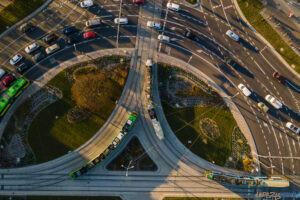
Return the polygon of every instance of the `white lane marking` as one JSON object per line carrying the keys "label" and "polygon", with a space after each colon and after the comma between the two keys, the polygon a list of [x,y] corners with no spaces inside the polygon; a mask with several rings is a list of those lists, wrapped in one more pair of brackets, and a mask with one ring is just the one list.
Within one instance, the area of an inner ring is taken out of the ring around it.
{"label": "white lane marking", "polygon": [[220,4],[212,7],[213,9],[218,8],[223,6]]}
{"label": "white lane marking", "polygon": [[261,68],[255,60],[254,61],[254,62],[264,75],[266,75],[266,74]]}
{"label": "white lane marking", "polygon": [[234,6],[230,5],[223,8],[225,9],[225,10],[233,7]]}

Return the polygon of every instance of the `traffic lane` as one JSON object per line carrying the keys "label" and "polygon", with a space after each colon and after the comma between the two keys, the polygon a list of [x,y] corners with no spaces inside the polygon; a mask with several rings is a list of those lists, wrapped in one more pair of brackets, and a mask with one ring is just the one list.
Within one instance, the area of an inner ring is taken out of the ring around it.
{"label": "traffic lane", "polygon": [[[249,109],[249,105],[243,98],[239,99],[240,95],[239,95],[233,99],[238,107],[242,114],[245,118],[249,126],[254,138],[254,140],[258,149],[259,154],[266,155],[270,152],[269,142],[271,144],[275,142],[273,138],[269,139],[268,138],[269,143],[265,143],[268,141],[260,138],[262,138],[261,128],[257,125],[263,122],[257,120],[259,119],[256,114],[256,113],[252,111],[256,111],[256,107],[252,106],[251,110]],[[237,92],[236,88],[232,86],[224,75],[220,74],[220,72],[213,72],[215,71],[211,69],[213,68],[203,67],[208,65],[206,63],[202,65],[198,63],[201,63],[197,57],[193,57],[190,62],[193,66],[195,66],[214,80],[228,95],[232,96],[237,93]],[[272,155],[278,155],[278,149],[272,149]],[[276,163],[275,162],[276,166],[281,166],[281,164],[280,163]],[[267,131],[266,130],[266,133],[262,133],[267,135]]]}
{"label": "traffic lane", "polygon": [[[43,15],[45,21],[41,22],[49,22],[47,23],[40,23],[41,19],[42,18],[38,16],[35,18],[33,18],[33,24],[37,24],[35,21],[39,20],[40,25],[43,29],[47,29],[51,31],[56,30],[58,26],[62,28],[66,26],[68,26],[69,23],[64,23],[65,20],[68,19],[68,21],[72,23],[76,23],[79,20],[84,22],[94,16],[90,14],[89,9],[84,9],[80,8],[76,3],[73,8],[67,7],[66,8],[66,4],[59,4],[59,5],[60,10],[58,9],[54,11],[49,9],[44,10],[41,15]],[[26,38],[27,35],[28,35],[32,38],[26,39],[28,38],[24,39],[23,40],[19,38],[19,40],[12,43],[6,43],[10,45],[10,47],[9,48],[14,50],[16,48],[12,45],[16,44],[18,47],[20,46],[19,41],[24,41],[28,46],[30,39],[38,39],[45,35],[47,31],[34,31],[33,33],[27,34],[24,34]],[[61,13],[64,17],[64,19],[59,18],[57,15]],[[70,10],[71,8],[71,12],[67,12],[68,14],[66,18],[64,15],[65,12]],[[56,9],[57,8],[55,2],[53,7],[52,5],[52,9]],[[49,19],[49,15],[53,18]],[[43,30],[39,27],[36,27],[41,30]],[[4,41],[8,41],[10,40],[6,40]],[[4,48],[8,48],[8,45],[7,47]],[[4,56],[7,57],[8,55]],[[84,18],[81,17],[84,16]],[[45,19],[46,16],[46,21]],[[24,47],[25,49],[25,44]]]}
{"label": "traffic lane", "polygon": [[[173,56],[179,57],[177,52],[177,54],[174,54],[173,48],[172,50],[172,56]],[[170,54],[171,51],[169,50],[170,51],[166,50],[164,51],[168,54]],[[272,151],[273,156],[274,154],[277,155],[278,155],[278,152],[276,152]],[[248,110],[247,112],[249,112],[246,114],[252,113],[252,112]],[[225,81],[221,79],[220,76],[218,78],[223,81]],[[270,143],[272,143],[276,142],[274,141],[272,142]],[[265,144],[261,145],[264,146],[265,146]],[[191,60],[186,61],[188,62]],[[277,164],[280,165],[280,163]],[[257,123],[256,121],[255,124]],[[166,49],[168,49],[167,47]],[[185,60],[184,58],[183,60]],[[186,59],[186,56],[185,57]],[[278,145],[279,147],[279,144]]]}
{"label": "traffic lane", "polygon": [[[241,74],[248,76],[248,77],[253,79],[254,77],[253,73],[249,72],[251,71],[246,67],[247,68],[243,67],[240,63],[237,68],[236,66],[233,70],[238,70],[236,71],[241,72]],[[206,45],[206,49],[210,49],[212,51],[216,51],[216,48],[212,49],[213,48],[209,48],[213,45],[209,45],[211,46],[207,48],[207,44],[204,44],[205,47]],[[258,71],[258,68],[257,71],[255,73],[256,75],[261,74],[261,71]],[[263,80],[265,77],[264,73],[259,80]],[[267,88],[271,87],[269,86],[271,85],[267,86],[269,85],[265,86],[264,85],[264,89],[268,90]],[[239,60],[244,60],[244,61],[249,57],[245,57]],[[218,52],[217,50],[217,55],[220,56],[219,50]],[[251,80],[246,81],[248,82],[252,82],[253,80],[249,79]],[[253,60],[250,60],[251,65],[253,62]],[[259,83],[258,86],[261,86],[261,83]],[[280,116],[279,119],[280,120],[281,120]],[[199,35],[198,37],[200,38]],[[198,43],[197,41],[196,43]],[[235,43],[234,41],[233,43]],[[189,48],[188,46],[187,48]],[[192,49],[194,49],[193,47]],[[246,49],[245,51],[247,51]],[[270,93],[269,91],[268,93]]]}
{"label": "traffic lane", "polygon": [[[32,80],[36,79],[48,70],[54,67],[63,62],[73,58],[76,56],[101,49],[106,49],[115,48],[116,35],[110,35],[111,30],[108,30],[106,38],[100,37],[89,40],[83,41],[80,43],[76,44],[76,51],[73,45],[67,45],[62,49],[54,54],[50,55],[38,63],[26,73],[24,75]],[[131,36],[125,37],[122,35],[119,40],[119,48],[134,48],[135,44],[135,36],[133,37]]]}
{"label": "traffic lane", "polygon": [[[199,15],[195,16],[188,16],[187,12],[183,11],[174,12],[169,10],[168,12],[167,19],[167,23],[173,23],[173,27],[175,25],[180,26],[184,29],[193,29],[197,30],[202,33],[209,36],[210,32],[208,28],[204,19],[203,20],[199,20],[197,19],[202,17],[204,16],[198,13],[197,14]],[[164,14],[165,16],[165,13]]]}
{"label": "traffic lane", "polygon": [[[16,39],[17,40],[11,41],[5,47],[1,48],[0,54],[1,52],[1,57],[4,56],[5,58],[5,59],[10,56],[9,55],[3,55],[3,51],[5,50],[5,52],[10,54],[11,57],[11,55],[15,55],[11,52],[7,51],[7,49],[9,49],[15,51],[15,49],[22,50],[22,48],[25,48],[28,44],[29,46],[30,41],[32,41],[32,38],[31,38],[26,35],[39,35],[35,38],[38,39],[45,35],[46,30],[45,32],[41,27],[35,27],[38,29],[34,31],[26,34],[23,34]],[[6,40],[6,38],[4,38],[0,41]],[[59,25],[55,24],[54,27]],[[20,31],[17,31],[15,32],[20,33]],[[21,49],[20,46],[23,46]],[[32,21],[35,19],[34,17]],[[63,20],[59,21],[62,22]],[[41,13],[46,13],[44,12],[43,12]],[[22,41],[23,43],[23,44],[21,43]],[[71,11],[70,13],[72,13]]]}
{"label": "traffic lane", "polygon": [[[120,30],[122,34],[132,34],[136,35],[136,31],[135,31],[131,29],[122,29],[123,25],[122,25]],[[27,57],[29,56],[23,53],[24,49],[30,42],[27,41],[26,45],[22,46],[24,47],[19,49],[19,50],[22,55],[26,57]],[[130,17],[129,19],[129,23],[133,24],[137,22],[137,21],[136,17]],[[2,55],[4,58],[5,59],[2,64],[4,64],[5,61],[8,65],[7,61],[8,61],[7,57],[10,55],[4,56],[6,55]],[[58,34],[55,35],[61,35],[65,38],[67,38],[67,37],[61,34],[61,30],[57,30]],[[114,23],[110,22],[110,24],[114,24],[112,25],[116,26]],[[14,50],[14,52],[12,52],[16,54],[15,49],[12,49]],[[9,52],[6,52],[11,54],[13,55],[15,54],[13,54]],[[45,35],[43,32],[41,35]],[[21,44],[18,44],[18,48],[20,45]],[[126,25],[124,26],[128,26],[130,25]],[[47,44],[44,46],[48,46]],[[13,70],[12,68],[9,69]],[[102,34],[100,33],[99,33],[100,35]],[[117,27],[112,27],[115,28]],[[9,65],[8,68],[10,67]]]}
{"label": "traffic lane", "polygon": [[[210,77],[225,91],[228,95],[232,96],[236,93],[236,89],[234,87],[232,92],[227,88],[231,85],[223,75],[218,73],[212,73],[215,71],[210,68],[206,67],[203,66],[207,66],[207,62],[205,62],[202,58],[201,60],[196,56],[189,57],[186,55],[184,55],[184,58],[180,58],[183,56],[179,56],[183,53],[180,53],[176,52],[172,47],[172,51],[168,50],[168,48],[163,48],[165,49],[163,52],[173,56],[175,56],[195,66]],[[256,142],[262,142],[262,144],[258,144],[259,149],[260,147],[260,152],[264,155],[268,152],[266,148],[266,144],[264,140],[261,140],[261,134],[260,127],[257,127],[258,122],[254,117],[253,111],[248,109],[248,105],[244,101],[240,101],[238,105],[242,113],[247,118],[247,122],[250,126],[252,130],[252,132],[257,134],[259,135],[253,136],[256,138]],[[272,154],[273,155],[278,155],[278,148],[276,153],[273,149]],[[268,140],[272,143],[276,141],[272,142],[272,138]],[[253,130],[252,126],[253,127],[258,131]],[[277,163],[278,166],[281,163]],[[241,109],[241,104],[242,106],[243,109]]]}

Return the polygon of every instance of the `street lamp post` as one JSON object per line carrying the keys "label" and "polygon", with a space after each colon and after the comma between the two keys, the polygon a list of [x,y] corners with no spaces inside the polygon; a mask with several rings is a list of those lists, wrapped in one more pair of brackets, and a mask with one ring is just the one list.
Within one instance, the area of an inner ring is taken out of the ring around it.
{"label": "street lamp post", "polygon": [[125,170],[126,168],[126,174],[125,174],[127,178],[129,169],[135,168],[134,167],[134,165],[131,166],[132,160],[130,160],[130,161],[127,167],[126,167],[123,165],[120,166],[123,167]]}

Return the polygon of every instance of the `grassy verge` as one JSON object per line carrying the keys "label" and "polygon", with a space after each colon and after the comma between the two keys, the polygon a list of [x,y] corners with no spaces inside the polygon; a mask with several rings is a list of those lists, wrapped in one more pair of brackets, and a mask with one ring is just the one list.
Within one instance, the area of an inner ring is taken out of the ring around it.
{"label": "grassy verge", "polygon": [[[221,97],[211,88],[204,82],[193,75],[187,72],[175,67],[160,63],[158,73],[158,79],[161,84],[159,88],[163,109],[167,120],[171,128],[179,140],[189,149],[198,156],[222,166],[228,166],[227,160],[229,156],[233,157],[232,168],[237,168],[235,164],[238,160],[241,164],[243,155],[250,157],[250,149],[245,138],[238,128],[235,120]],[[188,104],[189,97],[200,98],[197,102]],[[233,153],[232,151],[238,151]],[[241,166],[239,169],[243,169]]]}
{"label": "grassy verge", "polygon": [[[263,8],[263,4],[258,0],[238,0],[239,7],[240,7],[243,13],[252,26],[272,45],[275,49],[286,61],[289,65],[294,65],[295,67],[295,71],[300,74],[300,58],[293,50],[278,34],[259,13],[262,8]],[[280,50],[283,49],[283,51]]]}
{"label": "grassy verge", "polygon": [[[31,124],[28,132],[29,138],[29,143],[36,155],[37,163],[45,162],[65,154],[69,151],[77,148],[88,140],[99,130],[111,113],[115,106],[115,102],[108,102],[104,105],[101,112],[93,113],[89,118],[77,123],[68,123],[67,116],[68,110],[76,105],[71,96],[71,92],[72,82],[68,79],[70,68],[68,68],[60,73],[50,81],[48,84],[60,89],[64,97],[40,112]],[[122,86],[118,91],[118,99],[122,92]],[[75,69],[78,66],[74,66]]]}
{"label": "grassy verge", "polygon": [[41,6],[42,4],[46,2],[46,0],[14,0],[14,1],[2,10],[0,12],[0,33],[6,30],[6,27],[9,26],[9,27],[13,25],[19,21],[24,18],[31,13]]}
{"label": "grassy verge", "polygon": [[[193,107],[185,108],[180,108],[180,109],[171,107],[165,103],[163,103],[163,109],[169,124],[179,140],[194,153],[199,156],[209,161],[213,161],[217,164],[223,166],[230,155],[231,151],[231,135],[233,128],[236,124],[234,118],[229,110],[224,110],[216,108],[204,107],[197,106]],[[204,141],[205,137],[199,128],[199,120],[204,118],[210,118],[216,122],[220,131],[220,136],[215,140],[208,140],[205,144]],[[190,140],[192,143],[188,144]]]}

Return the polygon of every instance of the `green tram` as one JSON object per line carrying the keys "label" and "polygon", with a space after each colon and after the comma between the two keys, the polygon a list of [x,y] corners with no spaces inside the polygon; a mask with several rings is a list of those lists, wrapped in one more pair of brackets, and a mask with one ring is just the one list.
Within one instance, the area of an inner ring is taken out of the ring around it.
{"label": "green tram", "polygon": [[11,105],[15,98],[16,98],[22,93],[24,89],[28,87],[30,83],[30,81],[23,77],[21,77],[13,83],[11,87],[4,92],[4,93],[0,98],[0,117],[3,116]]}
{"label": "green tram", "polygon": [[138,116],[138,113],[135,111],[133,111],[130,115],[117,137],[115,137],[111,144],[98,156],[79,168],[69,173],[69,176],[74,180],[78,177],[86,173],[107,157],[119,144],[124,137],[131,129],[135,123]]}
{"label": "green tram", "polygon": [[275,187],[280,188],[289,187],[290,185],[289,180],[284,177],[279,176],[277,177],[266,177],[246,176],[236,176],[232,174],[220,173],[218,172],[214,173],[211,171],[207,170],[204,172],[204,176],[209,179],[224,183],[227,183],[237,185],[243,185],[261,187]]}

